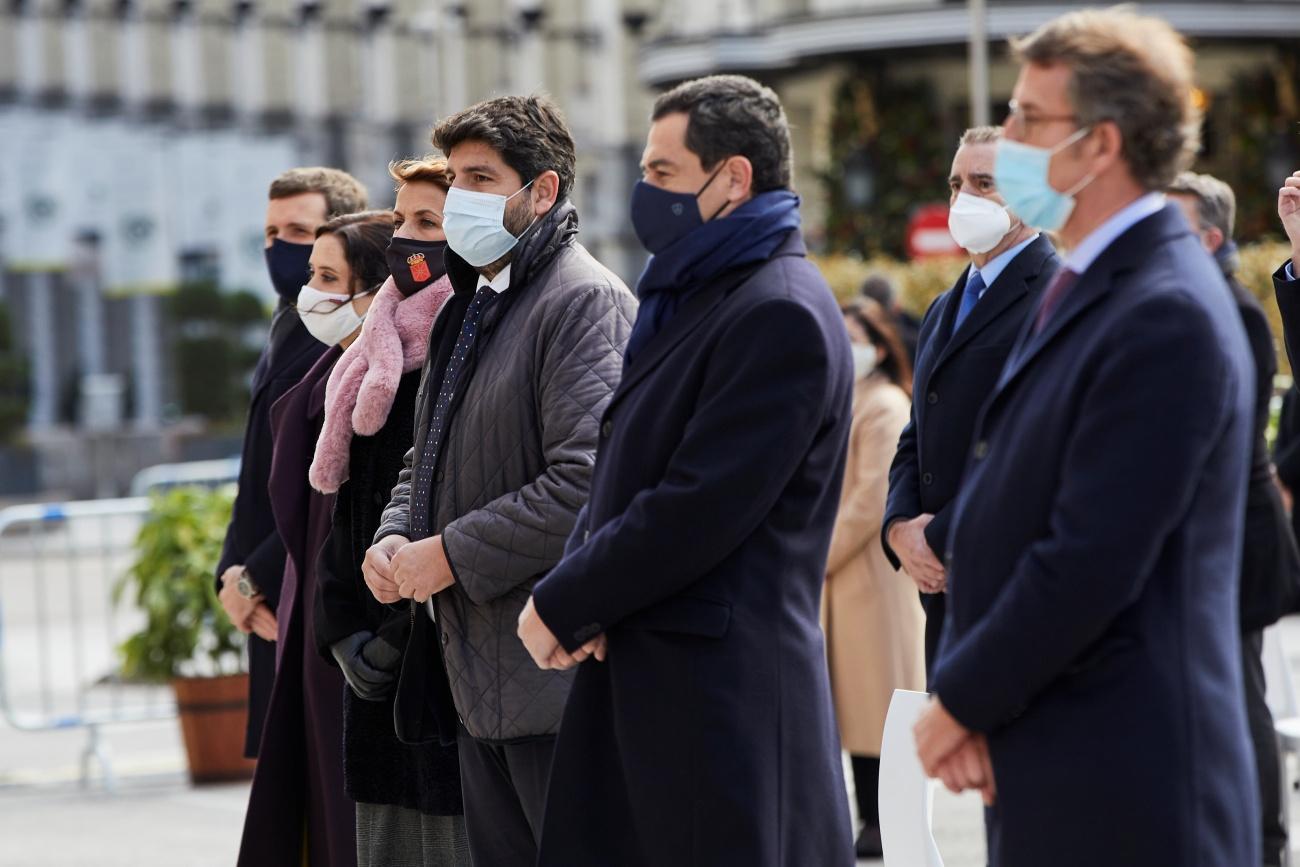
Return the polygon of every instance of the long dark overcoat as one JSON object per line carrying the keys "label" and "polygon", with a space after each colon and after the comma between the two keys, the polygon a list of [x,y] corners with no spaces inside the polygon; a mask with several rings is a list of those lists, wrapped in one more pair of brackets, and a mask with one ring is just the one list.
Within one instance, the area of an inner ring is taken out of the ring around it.
{"label": "long dark overcoat", "polygon": [[[267,490],[272,458],[271,407],[285,392],[301,380],[326,348],[311,336],[292,307],[280,307],[273,321],[268,342],[255,368],[251,384],[251,398],[242,448],[238,490],[216,574],[220,591],[220,576],[232,565],[243,564],[257,582],[272,612],[278,605],[285,562],[284,546],[276,529]],[[275,645],[251,634],[248,639],[250,682],[249,710],[244,753],[249,757],[256,757],[275,673]]]}
{"label": "long dark overcoat", "polygon": [[1238,586],[1252,430],[1254,370],[1240,316],[1222,276],[1172,204],[1128,228],[1088,267],[1037,335],[1025,331],[984,411],[953,519],[947,623],[931,682],[932,691],[967,728],[987,733],[997,789],[996,805],[986,815],[991,867],[1146,867],[1153,864],[1229,867],[1261,863],[1257,792],[1245,717],[1238,619]]}
{"label": "long dark overcoat", "polygon": [[312,867],[351,867],[356,864],[355,804],[345,793],[343,773],[343,700],[345,683],[338,669],[327,664],[316,651],[314,602],[317,557],[328,537],[334,497],[310,490],[307,473],[323,417],[325,382],[341,351],[335,348],[328,350],[296,386],[272,407],[272,423],[275,445],[268,492],[286,553],[284,582],[278,610],[277,669],[246,816],[239,859],[240,867],[300,864],[305,840]]}
{"label": "long dark overcoat", "polygon": [[539,852],[542,867],[647,867],[651,866],[846,867],[854,863],[847,800],[819,617],[819,601],[844,468],[854,378],[846,331],[835,301],[794,231],[769,261],[724,275],[691,297],[630,364],[601,421],[601,437],[590,500],[579,519],[565,559],[535,587],[536,610],[570,650],[603,631],[608,637],[609,661],[584,663],[578,669],[557,742]]}

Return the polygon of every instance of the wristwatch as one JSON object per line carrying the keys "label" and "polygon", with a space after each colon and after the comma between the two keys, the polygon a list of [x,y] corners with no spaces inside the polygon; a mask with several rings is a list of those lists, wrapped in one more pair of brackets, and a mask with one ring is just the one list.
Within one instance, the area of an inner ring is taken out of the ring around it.
{"label": "wristwatch", "polygon": [[260,589],[253,580],[250,574],[246,568],[242,568],[240,574],[237,584],[237,591],[243,598],[251,600],[260,594]]}

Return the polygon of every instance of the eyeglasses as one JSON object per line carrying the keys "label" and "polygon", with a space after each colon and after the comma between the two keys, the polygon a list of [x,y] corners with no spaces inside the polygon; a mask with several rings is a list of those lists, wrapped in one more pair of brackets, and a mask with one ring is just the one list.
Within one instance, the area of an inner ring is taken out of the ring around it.
{"label": "eyeglasses", "polygon": [[1073,114],[1058,114],[1054,115],[1038,114],[1026,114],[1017,101],[1013,99],[1008,102],[1008,109],[1007,128],[1016,130],[1026,136],[1032,128],[1036,126],[1062,122],[1078,123],[1078,116]]}

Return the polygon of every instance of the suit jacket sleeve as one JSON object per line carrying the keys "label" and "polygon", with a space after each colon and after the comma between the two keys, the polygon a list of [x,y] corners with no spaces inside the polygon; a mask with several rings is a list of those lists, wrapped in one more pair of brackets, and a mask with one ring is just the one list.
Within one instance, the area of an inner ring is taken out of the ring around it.
{"label": "suit jacket sleeve", "polygon": [[452,521],[443,529],[442,540],[457,583],[475,604],[484,604],[546,572],[559,561],[580,509],[587,500],[599,435],[600,419],[619,381],[631,321],[612,286],[606,284],[594,287],[569,304],[552,329],[543,328],[540,337],[546,348],[541,364],[538,392],[542,446],[546,467],[534,481]]}
{"label": "suit jacket sleeve", "polygon": [[855,458],[846,471],[845,486],[834,527],[826,572],[832,576],[841,569],[855,556],[860,555],[872,541],[880,535],[888,484],[889,465],[896,448],[896,433],[905,422],[907,409],[902,400],[894,401],[891,394],[877,394],[860,414],[856,413],[851,435],[852,445],[850,452]]}
{"label": "suit jacket sleeve", "polygon": [[830,407],[832,368],[845,362],[830,353],[838,350],[810,311],[785,299],[774,299],[740,313],[721,335],[703,375],[694,413],[659,483],[636,494],[622,513],[592,532],[588,541],[560,563],[534,590],[536,610],[561,643],[570,651],[633,614],[681,592],[710,571],[741,544],[767,516],[830,414],[850,412],[847,392],[842,407]]}
{"label": "suit jacket sleeve", "polygon": [[1138,598],[1172,530],[1188,511],[1213,447],[1222,435],[1243,386],[1217,347],[1219,341],[1206,312],[1183,297],[1160,296],[1140,306],[1097,355],[1097,373],[1079,399],[1077,423],[1065,448],[1047,535],[1026,549],[996,600],[980,621],[956,640],[949,630],[931,679],[931,688],[957,720],[974,731],[990,732],[1014,717],[1100,638],[1113,619]]}
{"label": "suit jacket sleeve", "polygon": [[1288,489],[1295,490],[1300,489],[1300,404],[1297,403],[1299,393],[1294,386],[1284,397],[1277,438],[1274,459],[1279,479]]}
{"label": "suit jacket sleeve", "polygon": [[[920,464],[917,433],[917,409],[914,401],[910,411],[910,420],[901,434],[889,473],[888,497],[881,529],[881,540],[885,555],[896,570],[901,568],[901,563],[886,537],[890,525],[896,520],[910,520],[922,514],[920,491]],[[941,317],[943,308],[938,298],[929,308],[922,322],[917,358],[925,351],[926,342],[931,339]]]}
{"label": "suit jacket sleeve", "polygon": [[1286,272],[1289,260],[1281,265],[1273,274],[1275,294],[1281,316],[1285,348],[1293,370],[1297,369],[1297,359],[1300,359],[1300,275],[1295,279],[1289,279]]}

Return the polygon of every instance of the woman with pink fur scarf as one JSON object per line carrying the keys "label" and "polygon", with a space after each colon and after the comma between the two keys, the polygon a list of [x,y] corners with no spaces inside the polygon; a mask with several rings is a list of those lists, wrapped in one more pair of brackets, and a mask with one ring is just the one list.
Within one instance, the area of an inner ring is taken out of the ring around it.
{"label": "woman with pink fur scarf", "polygon": [[[387,254],[391,275],[375,296],[359,336],[334,366],[326,388],[325,417],[309,472],[312,488],[336,495],[331,531],[318,562],[320,577],[314,622],[319,653],[339,667],[345,677],[343,759],[346,792],[356,803],[358,865],[401,864],[458,867],[469,864],[456,747],[437,744],[407,745],[394,735],[393,693],[412,615],[378,603],[364,584],[360,567],[412,441],[417,393],[432,323],[451,293],[443,262],[442,209],[451,180],[443,159],[433,157],[390,164],[390,173],[398,183],[394,217],[395,233]],[[431,672],[446,679],[441,665]]]}

